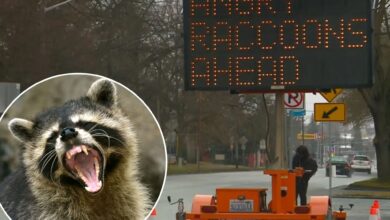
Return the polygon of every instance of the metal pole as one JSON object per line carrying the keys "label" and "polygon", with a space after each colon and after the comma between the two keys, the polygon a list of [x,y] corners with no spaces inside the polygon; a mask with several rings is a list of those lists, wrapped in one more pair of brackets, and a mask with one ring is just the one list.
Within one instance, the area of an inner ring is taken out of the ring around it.
{"label": "metal pole", "polygon": [[[333,173],[332,173],[333,171],[331,162],[331,158],[332,156],[330,152],[329,153],[329,157],[328,161],[329,167],[329,199],[332,199],[332,177]],[[329,206],[328,215],[328,220],[332,220],[332,205]]]}
{"label": "metal pole", "polygon": [[238,163],[239,151],[238,147],[239,149],[238,143],[236,143],[235,146],[235,168],[238,169]]}
{"label": "metal pole", "polygon": [[287,169],[288,167],[286,155],[285,138],[285,125],[284,104],[284,94],[282,93],[276,93],[276,135],[275,152],[278,159],[275,164],[275,168],[283,168]]}
{"label": "metal pole", "polygon": [[244,147],[240,148],[242,149],[242,165],[245,165],[245,148]]}
{"label": "metal pole", "polygon": [[290,116],[286,115],[285,132],[285,145],[287,162],[287,166],[289,167],[291,163],[290,159],[291,159],[290,151],[291,147],[290,138],[290,125],[291,123]]}
{"label": "metal pole", "polygon": [[176,157],[178,162],[178,166],[181,167],[182,165],[182,160],[183,160],[181,156],[181,152],[179,150],[179,135],[176,129],[175,128],[176,136]]}
{"label": "metal pole", "polygon": [[304,129],[305,131],[304,126],[304,116],[302,116],[301,121],[302,125],[301,125],[302,139],[302,145],[304,145],[304,138],[305,140],[304,135]]}
{"label": "metal pole", "polygon": [[196,156],[196,160],[198,172],[200,171],[200,145],[199,147],[200,143],[200,104],[201,98],[201,94],[200,92],[197,94],[198,98],[197,96],[198,102],[198,122],[197,135],[197,139]]}
{"label": "metal pole", "polygon": [[324,124],[325,123],[321,122],[321,164],[323,167],[324,163]]}
{"label": "metal pole", "polygon": [[[329,147],[328,153],[328,157],[329,171],[329,199],[332,199],[332,176],[333,174],[331,160],[332,156],[332,152]],[[328,212],[328,220],[332,220],[332,207],[330,204]],[[329,143],[331,142],[330,139],[330,132],[329,133]],[[330,129],[330,122],[329,124],[328,122],[329,127]],[[329,128],[329,132],[330,130]]]}

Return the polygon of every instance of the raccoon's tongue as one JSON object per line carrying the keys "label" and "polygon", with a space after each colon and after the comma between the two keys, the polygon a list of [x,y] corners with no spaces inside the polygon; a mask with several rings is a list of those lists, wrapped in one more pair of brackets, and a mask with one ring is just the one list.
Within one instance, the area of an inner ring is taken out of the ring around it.
{"label": "raccoon's tongue", "polygon": [[86,145],[78,145],[73,147],[66,152],[66,164],[86,185],[85,190],[92,193],[97,192],[102,188],[102,181],[99,180],[100,167],[99,158],[99,154],[95,149],[91,148]]}
{"label": "raccoon's tongue", "polygon": [[98,162],[96,158],[92,153],[87,155],[83,153],[79,153],[75,155],[74,160],[74,166],[81,179],[84,181],[87,186],[85,189],[90,192],[96,192],[100,190],[102,186],[102,182],[100,180],[99,182],[98,173],[99,167]]}

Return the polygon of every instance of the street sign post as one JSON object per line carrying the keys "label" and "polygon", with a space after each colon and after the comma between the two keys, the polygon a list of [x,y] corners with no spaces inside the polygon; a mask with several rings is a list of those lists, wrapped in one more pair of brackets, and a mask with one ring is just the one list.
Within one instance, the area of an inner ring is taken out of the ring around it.
{"label": "street sign post", "polygon": [[323,92],[319,93],[329,102],[331,102],[344,90],[340,89],[332,89],[327,92]]}
{"label": "street sign post", "polygon": [[344,103],[315,103],[314,106],[314,117],[315,121],[320,122],[344,122],[346,117],[345,118],[346,112],[346,108]]}
{"label": "street sign post", "polygon": [[296,92],[290,92],[284,94],[284,105],[286,109],[302,109],[306,106],[304,106],[304,101],[305,97],[304,93]]}

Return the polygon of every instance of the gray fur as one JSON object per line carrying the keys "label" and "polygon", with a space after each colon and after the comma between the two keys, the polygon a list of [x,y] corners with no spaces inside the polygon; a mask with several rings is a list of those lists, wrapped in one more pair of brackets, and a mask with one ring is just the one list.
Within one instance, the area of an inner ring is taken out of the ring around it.
{"label": "gray fur", "polygon": [[30,121],[23,119],[17,118],[13,118],[9,123],[9,129],[14,136],[22,142],[28,142],[31,137],[31,132],[33,125],[34,124]]}
{"label": "gray fur", "polygon": [[[24,147],[23,154],[23,168],[4,181],[0,186],[0,201],[7,212],[13,219],[100,219],[144,219],[150,206],[148,194],[145,187],[141,184],[138,178],[138,154],[136,137],[129,120],[122,112],[118,105],[115,85],[110,81],[103,79],[92,84],[85,97],[67,102],[62,106],[50,109],[38,115],[34,120],[16,119],[10,120],[9,129],[16,138],[23,142]],[[61,177],[68,175],[61,161],[64,152],[57,140],[55,144],[56,156],[60,159],[54,160],[57,168],[53,169],[54,161],[50,170],[50,178],[45,177],[39,168],[38,163],[48,145],[45,135],[50,134],[50,128],[55,133],[72,123],[79,115],[81,120],[89,119],[101,123],[118,133],[121,138],[119,146],[111,146],[115,143],[113,138],[109,147],[104,145],[104,166],[108,171],[108,166],[112,169],[104,175],[103,189],[98,194],[92,194],[76,184],[69,184],[62,181]]]}
{"label": "gray fur", "polygon": [[87,96],[97,103],[110,107],[115,106],[117,103],[117,93],[116,88],[113,83],[109,81],[104,79],[100,79],[93,83],[88,92],[87,91]]}

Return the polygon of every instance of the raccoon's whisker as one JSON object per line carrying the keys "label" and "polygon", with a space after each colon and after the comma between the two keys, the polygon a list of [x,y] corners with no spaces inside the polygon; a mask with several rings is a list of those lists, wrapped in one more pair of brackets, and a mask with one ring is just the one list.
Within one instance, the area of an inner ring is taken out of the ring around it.
{"label": "raccoon's whisker", "polygon": [[91,134],[93,134],[93,132],[98,131],[100,131],[106,134],[107,135],[109,134],[103,129],[95,129],[91,131]]}
{"label": "raccoon's whisker", "polygon": [[122,144],[123,145],[125,145],[123,141],[119,139],[114,137],[107,134],[100,133],[99,133],[92,134],[92,137],[97,137],[101,136],[100,137],[104,136],[109,138],[112,139],[116,140]]}
{"label": "raccoon's whisker", "polygon": [[[96,129],[92,131],[91,134],[92,136],[100,134],[104,135],[101,133],[94,133],[92,132],[99,131],[100,131],[104,133],[109,139],[112,138],[114,139],[114,137],[110,136],[105,130],[101,129]],[[110,146],[110,142],[108,145]],[[109,140],[108,140],[109,142],[111,141]]]}
{"label": "raccoon's whisker", "polygon": [[99,125],[98,124],[97,122],[96,124],[89,129],[88,132],[90,132]]}
{"label": "raccoon's whisker", "polygon": [[38,162],[39,163],[40,163],[48,156],[54,153],[55,152],[54,148],[53,150],[51,150],[44,155]]}
{"label": "raccoon's whisker", "polygon": [[[108,147],[110,147],[110,138],[108,134],[105,130],[101,129],[96,129],[92,131],[91,134],[93,136],[95,135],[93,134],[97,135],[100,134],[104,135],[104,134],[107,136],[108,140],[109,144],[108,142]],[[93,133],[96,131],[100,131],[104,133],[105,134],[100,133]]]}
{"label": "raccoon's whisker", "polygon": [[50,170],[50,180],[51,178],[52,182],[55,182],[53,178],[52,172],[53,170],[53,166],[58,158],[56,156],[52,162]]}
{"label": "raccoon's whisker", "polygon": [[39,164],[42,160],[46,159],[44,158],[46,157],[54,152],[54,150],[52,150],[43,155],[39,161],[38,162]]}
{"label": "raccoon's whisker", "polygon": [[57,159],[58,162],[58,157],[55,157],[55,158],[52,163],[50,171],[50,177],[53,182],[54,183],[60,186],[61,188],[62,186],[60,179],[57,180],[59,181],[55,181],[52,175],[53,174],[56,174],[54,173],[53,173],[52,168],[53,170],[53,166],[55,163]]}
{"label": "raccoon's whisker", "polygon": [[108,146],[106,147],[110,147],[111,146],[110,141],[110,136],[106,134],[100,133],[94,133],[96,134],[92,135],[92,137],[106,137],[108,142]]}
{"label": "raccoon's whisker", "polygon": [[43,172],[43,171],[48,164],[49,164],[50,160],[52,160],[54,156],[55,157],[56,157],[56,153],[54,152],[52,155],[47,158],[46,159],[40,171],[42,174]]}
{"label": "raccoon's whisker", "polygon": [[54,156],[56,155],[53,153],[49,153],[51,154],[44,159],[46,160],[43,160],[42,164],[43,164],[40,170],[41,173],[43,173],[43,171],[53,157]]}
{"label": "raccoon's whisker", "polygon": [[121,140],[117,138],[110,136],[109,135],[110,138],[115,140],[119,142],[123,145],[125,146],[125,143]]}

